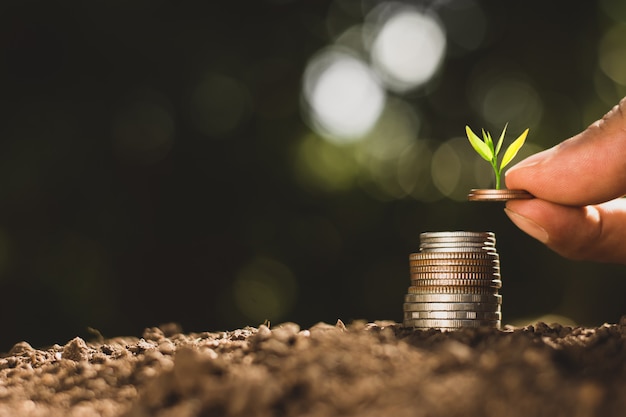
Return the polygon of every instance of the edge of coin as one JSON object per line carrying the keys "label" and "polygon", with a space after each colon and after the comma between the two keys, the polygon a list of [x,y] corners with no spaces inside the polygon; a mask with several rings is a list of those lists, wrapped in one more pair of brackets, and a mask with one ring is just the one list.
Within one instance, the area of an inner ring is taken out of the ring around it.
{"label": "edge of coin", "polygon": [[453,319],[403,319],[403,327],[423,328],[435,328],[458,329],[465,327],[487,327],[500,329],[501,325],[501,320],[495,320]]}
{"label": "edge of coin", "polygon": [[536,197],[524,190],[496,189],[471,189],[468,195],[468,201],[500,202],[504,202],[517,199],[532,199]]}
{"label": "edge of coin", "polygon": [[419,294],[410,294],[405,294],[404,299],[405,303],[493,303],[502,304],[502,295],[498,294],[478,294],[456,293],[441,293]]}

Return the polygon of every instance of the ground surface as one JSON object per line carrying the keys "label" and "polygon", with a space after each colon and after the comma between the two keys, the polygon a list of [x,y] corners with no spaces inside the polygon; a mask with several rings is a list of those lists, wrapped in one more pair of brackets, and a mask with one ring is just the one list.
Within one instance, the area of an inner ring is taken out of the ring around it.
{"label": "ground surface", "polygon": [[476,329],[445,333],[433,330],[409,331],[392,322],[318,325],[303,331],[293,322],[273,327],[248,328],[222,333],[183,334],[175,325],[146,329],[141,338],[118,338],[88,344],[77,338],[64,345],[38,350],[22,341],[0,358],[0,416],[121,416],[126,417],[253,416],[509,416],[623,416],[626,409],[626,320],[625,316],[618,324],[591,328],[567,327],[538,323],[524,328]]}

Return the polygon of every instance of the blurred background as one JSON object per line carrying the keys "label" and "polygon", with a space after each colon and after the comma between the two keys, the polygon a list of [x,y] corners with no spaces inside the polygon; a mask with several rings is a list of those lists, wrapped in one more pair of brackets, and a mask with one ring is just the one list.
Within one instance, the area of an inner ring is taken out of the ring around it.
{"label": "blurred background", "polygon": [[572,136],[600,117],[626,95],[626,4],[622,0],[490,2],[473,0],[405,1],[359,0],[260,0],[245,2],[201,2],[156,0],[34,2],[4,2],[0,11],[0,350],[5,351],[21,339],[38,346],[89,336],[89,326],[107,337],[141,334],[143,328],[176,321],[187,331],[213,331],[293,320],[305,328],[320,321],[401,320],[403,296],[409,284],[408,254],[417,250],[420,232],[456,230],[495,231],[502,265],[504,322],[521,324],[549,314],[586,326],[617,321],[626,310],[626,267],[564,260],[515,228],[504,215],[502,204],[465,202],[468,189],[493,186],[489,165],[473,152],[464,136],[465,125],[499,134],[507,121],[509,142],[529,126],[529,140],[515,161]]}

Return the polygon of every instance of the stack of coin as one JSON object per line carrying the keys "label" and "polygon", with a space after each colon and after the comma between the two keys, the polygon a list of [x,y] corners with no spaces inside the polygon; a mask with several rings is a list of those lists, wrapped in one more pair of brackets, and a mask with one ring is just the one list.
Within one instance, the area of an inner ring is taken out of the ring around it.
{"label": "stack of coin", "polygon": [[418,328],[437,328],[445,330],[453,330],[465,327],[485,327],[500,328],[502,296],[498,293],[501,286],[499,256],[495,247],[495,234],[491,232],[477,232],[453,231],[451,232],[425,232],[420,235],[420,251],[409,256],[411,284],[405,297],[404,310],[404,326]]}

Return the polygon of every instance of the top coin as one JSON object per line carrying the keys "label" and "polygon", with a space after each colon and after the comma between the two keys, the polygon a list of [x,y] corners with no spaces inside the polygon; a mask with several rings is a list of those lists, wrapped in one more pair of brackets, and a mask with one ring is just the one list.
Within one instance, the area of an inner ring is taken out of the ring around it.
{"label": "top coin", "polygon": [[492,232],[481,232],[459,231],[445,231],[441,232],[424,232],[420,233],[420,239],[424,240],[424,239],[447,238],[470,238],[491,239],[495,239],[495,234]]}
{"label": "top coin", "polygon": [[524,190],[495,189],[472,189],[468,195],[468,201],[507,201],[517,199],[531,199],[535,196]]}

